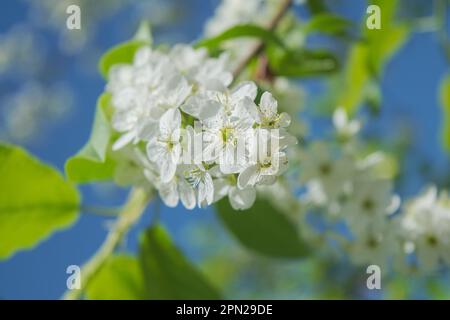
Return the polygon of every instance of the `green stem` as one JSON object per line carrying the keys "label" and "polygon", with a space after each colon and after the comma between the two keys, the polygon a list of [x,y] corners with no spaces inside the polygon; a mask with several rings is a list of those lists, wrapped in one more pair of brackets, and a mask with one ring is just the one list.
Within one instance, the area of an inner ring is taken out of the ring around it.
{"label": "green stem", "polygon": [[102,207],[96,206],[84,205],[80,207],[80,212],[92,215],[94,215],[106,217],[116,217],[120,214],[121,208],[117,207]]}
{"label": "green stem", "polygon": [[151,193],[141,188],[134,188],[130,193],[127,201],[119,214],[115,223],[102,245],[94,255],[81,269],[81,289],[69,290],[64,294],[63,299],[68,300],[75,300],[81,298],[83,293],[89,285],[91,281],[97,274],[110,256],[120,244],[124,237],[133,225],[139,220],[152,196]]}

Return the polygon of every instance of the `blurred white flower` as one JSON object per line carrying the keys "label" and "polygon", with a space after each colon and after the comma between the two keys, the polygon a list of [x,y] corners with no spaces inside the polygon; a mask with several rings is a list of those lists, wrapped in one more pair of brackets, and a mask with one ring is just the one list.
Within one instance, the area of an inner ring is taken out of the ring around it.
{"label": "blurred white flower", "polygon": [[404,216],[400,218],[403,236],[414,244],[414,251],[417,255],[420,266],[425,270],[433,270],[441,263],[450,263],[450,201],[446,193],[442,193],[439,195],[435,186],[430,186],[419,196],[406,202],[404,212]]}
{"label": "blurred white flower", "polygon": [[303,182],[314,180],[321,184],[322,188],[328,195],[328,199],[331,199],[341,194],[343,190],[354,175],[355,170],[354,163],[345,157],[337,157],[334,153],[333,148],[324,142],[315,142],[300,153],[300,166],[301,170],[300,179]]}
{"label": "blurred white flower", "polygon": [[361,181],[354,181],[351,195],[341,210],[342,214],[346,217],[349,225],[352,231],[357,234],[361,234],[366,232],[370,229],[378,232],[383,229],[387,221],[386,216],[393,212],[390,212],[393,199],[391,192],[391,182],[387,180],[382,180],[369,179]]}
{"label": "blurred white flower", "polygon": [[343,141],[347,141],[351,138],[358,133],[361,127],[361,123],[357,120],[349,120],[348,115],[344,108],[338,107],[333,114],[333,123],[336,129],[337,134],[339,139]]}

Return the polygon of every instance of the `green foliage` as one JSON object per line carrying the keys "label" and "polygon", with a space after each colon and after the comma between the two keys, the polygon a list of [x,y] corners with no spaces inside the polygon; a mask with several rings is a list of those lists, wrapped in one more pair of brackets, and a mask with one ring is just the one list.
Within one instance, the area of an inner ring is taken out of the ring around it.
{"label": "green foliage", "polygon": [[145,233],[142,239],[140,253],[140,260],[147,292],[149,299],[220,299],[220,295],[208,282],[204,275],[197,270],[182,254],[178,248],[174,245],[169,235],[162,226],[151,226]]}
{"label": "green foliage", "polygon": [[327,8],[325,4],[324,0],[307,0],[306,3],[311,14],[316,15],[327,11]]}
{"label": "green foliage", "polygon": [[99,64],[99,68],[100,72],[104,78],[108,78],[108,74],[110,69],[113,65],[120,64],[127,64],[132,62],[136,51],[141,47],[148,43],[138,40],[133,40],[128,42],[120,44],[112,48],[105,53],[100,60]]}
{"label": "green foliage", "polygon": [[19,147],[4,144],[0,144],[0,241],[0,259],[8,257],[18,250],[30,248],[53,232],[69,226],[76,221],[79,204],[79,196],[76,189],[61,176],[54,168],[42,163]]}
{"label": "green foliage", "polygon": [[110,69],[113,65],[120,64],[127,64],[132,62],[136,51],[141,47],[147,45],[147,46],[152,45],[152,37],[150,27],[146,21],[142,21],[140,25],[132,40],[122,43],[108,50],[101,58],[99,64],[99,70],[102,75],[105,79],[108,78],[108,74]]}
{"label": "green foliage", "polygon": [[86,290],[86,298],[94,300],[135,300],[147,298],[143,280],[142,272],[140,268],[139,261],[134,257],[126,255],[114,255],[116,256],[111,256],[96,276],[92,280]]}
{"label": "green foliage", "polygon": [[275,44],[279,46],[283,47],[284,45],[280,38],[277,37],[276,34],[264,28],[257,25],[247,24],[242,25],[237,25],[230,28],[226,30],[217,36],[200,41],[195,47],[204,47],[210,50],[218,48],[223,42],[229,40],[237,38],[248,37],[258,38],[262,41],[267,44]]}
{"label": "green foliage", "polygon": [[342,35],[347,33],[349,29],[352,25],[352,22],[344,18],[334,14],[328,13],[321,13],[317,15],[314,15],[308,22],[305,26],[304,31],[308,33],[317,32],[332,35]]}
{"label": "green foliage", "polygon": [[[363,27],[365,40],[357,43],[350,49],[345,69],[339,83],[339,93],[336,100],[335,105],[343,106],[349,113],[353,113],[365,102],[369,99],[372,104],[377,103],[381,103],[381,94],[379,88],[373,88],[378,85],[383,71],[384,66],[387,62],[406,40],[410,30],[406,24],[395,24],[395,12],[397,7],[398,1],[394,0],[376,0],[371,2],[381,7],[381,29],[370,30],[365,27],[365,19]],[[378,93],[375,100],[373,95],[374,91]]]}
{"label": "green foliage", "polygon": [[297,77],[303,77],[318,76],[335,72],[339,69],[339,64],[337,58],[331,53],[327,51],[318,49],[319,50],[297,49],[299,50],[288,49],[287,50],[271,47],[269,50],[269,63],[272,72],[278,76]]}
{"label": "green foliage", "polygon": [[366,32],[366,40],[369,51],[368,52],[368,58],[369,70],[376,76],[382,72],[383,67],[386,63],[405,41],[409,33],[409,27],[404,23],[396,23],[396,13],[398,6],[398,0],[372,0],[372,4],[378,5],[381,9],[381,30],[376,29],[372,30],[365,28]]}
{"label": "green foliage", "polygon": [[447,75],[443,81],[441,85],[440,93],[440,97],[443,115],[442,139],[443,147],[448,151],[450,151],[450,75]]}
{"label": "green foliage", "polygon": [[227,199],[223,199],[216,206],[218,214],[224,224],[227,228],[245,247],[263,255],[276,258],[300,258],[306,256],[309,250],[305,244],[301,239],[298,231],[294,223],[289,220],[286,216],[275,208],[266,200],[262,199],[258,199],[250,209],[242,211],[236,211],[232,209]]}
{"label": "green foliage", "polygon": [[114,172],[115,164],[114,160],[107,156],[108,151],[112,134],[112,129],[110,123],[111,109],[110,102],[111,96],[105,93],[98,99],[97,105],[97,109],[91,134],[88,142],[77,154],[67,160],[65,167],[66,175],[72,181],[79,183],[84,183],[94,181],[108,180],[112,178]]}

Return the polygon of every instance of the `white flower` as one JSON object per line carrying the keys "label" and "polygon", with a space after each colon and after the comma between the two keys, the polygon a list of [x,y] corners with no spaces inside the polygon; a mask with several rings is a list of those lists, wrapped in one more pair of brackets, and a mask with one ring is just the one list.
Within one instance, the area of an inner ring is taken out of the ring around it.
{"label": "white flower", "polygon": [[212,178],[210,174],[203,165],[199,164],[199,165],[188,166],[182,170],[183,175],[193,188],[197,190],[198,204],[200,206],[209,205],[213,203],[214,197],[214,186]]}
{"label": "white flower", "polygon": [[219,58],[211,58],[207,57],[207,53],[204,48],[198,49],[193,49],[192,47],[184,45],[176,45],[169,54],[179,71],[198,86],[197,89],[218,90],[222,91],[230,85],[233,79],[232,73],[227,70],[226,65],[228,58],[226,54],[222,54]]}
{"label": "white flower", "polygon": [[259,13],[264,0],[248,0],[244,1],[240,0],[223,0],[217,8],[213,17],[206,23],[205,33],[209,36],[216,35],[237,24],[252,22],[255,16],[259,16],[255,13]]}
{"label": "white flower", "polygon": [[181,110],[186,113],[200,120],[204,120],[212,117],[217,115],[217,113],[222,109],[222,105],[216,98],[218,92],[210,91],[206,91],[195,94],[189,97],[186,102],[181,106]]}
{"label": "white flower", "polygon": [[153,50],[149,47],[141,47],[135,54],[133,62],[133,77],[132,82],[134,86],[141,86],[152,92],[157,89],[169,79],[177,73],[177,69],[169,57],[156,50]]}
{"label": "white flower", "polygon": [[222,91],[212,90],[204,90],[190,97],[181,108],[184,112],[201,120],[205,120],[212,117],[216,116],[222,108],[225,114],[229,115],[235,112],[234,116],[236,118],[242,115],[248,118],[250,116],[247,112],[251,109],[251,105],[257,94],[257,86],[252,82],[249,81],[240,83],[237,87],[230,91],[226,90]]}
{"label": "white flower", "polygon": [[286,141],[268,130],[262,129],[256,131],[255,141],[254,139],[251,157],[254,162],[240,173],[238,177],[238,186],[240,189],[244,189],[249,186],[254,186],[257,184],[273,184],[279,174],[283,172],[286,167],[288,162],[286,153],[282,150],[286,147]]}
{"label": "white flower", "polygon": [[240,172],[245,166],[248,161],[248,149],[251,143],[250,139],[253,137],[253,130],[254,120],[247,111],[247,108],[243,105],[256,96],[256,89],[253,83],[243,83],[229,94],[217,94],[217,98],[220,102],[222,107],[215,116],[205,119],[203,122],[205,129],[203,136],[206,143],[204,155],[206,161],[213,161],[218,160],[222,173],[227,174]]}
{"label": "white flower", "polygon": [[433,185],[424,191],[421,195],[416,198],[409,201],[405,204],[405,213],[401,220],[401,226],[403,230],[403,234],[406,239],[412,242],[420,264],[425,270],[432,270],[442,262],[450,263],[450,203],[445,193],[438,197],[437,188]]}
{"label": "white flower", "polygon": [[156,93],[155,104],[152,109],[151,115],[154,119],[158,119],[168,110],[174,108],[178,108],[186,99],[190,95],[192,87],[182,75],[178,74],[174,74],[165,84],[160,87]]}
{"label": "white flower", "polygon": [[379,266],[384,269],[387,265],[389,257],[400,252],[400,242],[395,231],[387,225],[384,229],[376,232],[370,230],[357,236],[351,243],[349,249],[351,260],[358,265],[366,265],[374,264]]}
{"label": "white flower", "polygon": [[175,174],[178,162],[180,158],[181,154],[180,136],[181,116],[179,109],[169,109],[161,118],[159,124],[159,132],[158,136],[151,139],[147,145],[147,154],[150,160],[156,163],[160,170],[160,175],[162,183],[166,183],[172,180]]}
{"label": "white flower", "polygon": [[250,208],[253,204],[256,199],[256,192],[255,188],[250,187],[242,189],[238,189],[234,176],[230,176],[233,178],[219,178],[214,180],[214,201],[218,201],[227,195],[229,197],[229,201],[233,209],[238,210],[244,210]]}
{"label": "white flower", "polygon": [[113,145],[113,150],[117,150],[132,142],[136,143],[144,125],[146,116],[148,116],[148,109],[142,108],[147,99],[147,95],[145,91],[139,90],[132,88],[126,88],[116,93],[113,97],[113,104],[117,107],[117,111],[113,114],[112,124],[113,128],[119,132],[124,133]]}
{"label": "white flower", "polygon": [[322,188],[329,198],[333,198],[341,194],[347,186],[348,182],[354,175],[354,164],[351,160],[344,157],[337,157],[330,146],[322,142],[316,142],[300,153],[301,182],[307,182],[315,180],[322,185]]}
{"label": "white flower", "polygon": [[278,105],[277,101],[273,98],[272,94],[268,92],[264,92],[262,96],[260,101],[258,113],[256,116],[256,120],[262,128],[274,128],[276,129],[281,127],[284,128],[289,126],[291,120],[289,115],[284,112],[278,115]]}
{"label": "white flower", "polygon": [[219,58],[215,59],[211,58],[205,61],[204,63],[193,68],[189,74],[196,82],[208,90],[218,90],[222,91],[230,85],[233,80],[233,76],[231,72],[227,71],[227,63],[228,57],[226,54],[222,54]]}
{"label": "white flower", "polygon": [[176,67],[184,74],[189,74],[193,68],[203,64],[208,58],[207,54],[207,50],[204,48],[195,49],[190,46],[181,44],[177,44],[171,49],[169,53],[169,57],[174,61]]}
{"label": "white flower", "polygon": [[[176,207],[181,199],[182,204],[188,209],[191,210],[196,207],[196,199],[195,192],[193,188],[185,179],[185,178],[179,175],[175,175],[172,180],[166,183],[160,183],[158,186],[160,196],[163,201],[167,206],[172,207]],[[153,184],[155,181],[149,178]]]}
{"label": "white flower", "polygon": [[349,120],[346,112],[344,108],[338,107],[333,114],[333,123],[336,129],[339,138],[345,141],[357,134],[361,127],[361,123],[356,120]]}
{"label": "white flower", "polygon": [[355,181],[353,184],[353,189],[350,196],[342,207],[342,213],[347,219],[347,221],[352,231],[357,234],[361,234],[370,230],[377,232],[385,227],[387,220],[387,216],[393,212],[391,211],[397,209],[392,207],[392,201],[396,202],[396,198],[391,195],[391,182],[388,180],[380,180],[368,179],[361,181]]}
{"label": "white flower", "polygon": [[[133,181],[152,184],[159,192],[161,199],[172,208],[181,201],[186,208],[191,209],[197,205],[201,207],[209,205],[227,194],[234,209],[248,209],[256,199],[255,184],[273,184],[287,163],[285,148],[293,138],[283,129],[290,123],[288,117],[278,113],[277,101],[268,92],[264,93],[259,108],[254,101],[257,95],[257,86],[252,82],[243,82],[232,89],[228,88],[234,78],[227,67],[227,54],[216,58],[209,58],[205,49],[195,49],[186,45],[176,45],[167,53],[147,47],[138,49],[132,63],[113,66],[110,71],[107,89],[111,94],[113,111],[112,127],[120,134],[113,146],[113,151],[126,147],[120,152],[129,152],[130,148],[140,153],[146,148],[146,161],[132,161],[132,165],[123,165],[121,180],[128,181],[124,175],[133,171]],[[269,150],[269,140],[277,141],[278,147],[269,151],[266,156],[252,162],[252,158],[258,150]],[[266,140],[258,141],[255,132],[265,132]],[[269,129],[278,129],[277,134],[272,133]],[[143,181],[140,169],[147,179]],[[135,164],[136,170],[129,170]]]}

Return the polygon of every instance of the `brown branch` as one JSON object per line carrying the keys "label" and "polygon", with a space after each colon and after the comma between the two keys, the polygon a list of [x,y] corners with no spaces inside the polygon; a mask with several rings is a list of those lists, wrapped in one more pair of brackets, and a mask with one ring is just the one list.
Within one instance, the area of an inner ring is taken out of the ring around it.
{"label": "brown branch", "polygon": [[[256,56],[260,54],[264,47],[264,43],[261,41],[259,41],[253,45],[246,56],[240,62],[234,70],[233,73],[234,78],[236,78],[240,75],[251,60]],[[280,5],[275,14],[269,21],[266,26],[267,30],[272,31],[275,29],[292,4],[293,0],[282,0]]]}

